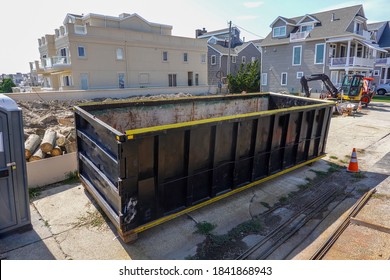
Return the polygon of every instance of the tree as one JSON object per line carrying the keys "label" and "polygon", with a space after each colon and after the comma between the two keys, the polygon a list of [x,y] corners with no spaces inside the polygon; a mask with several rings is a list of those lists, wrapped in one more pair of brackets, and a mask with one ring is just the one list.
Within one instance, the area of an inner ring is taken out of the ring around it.
{"label": "tree", "polygon": [[259,92],[260,84],[260,70],[259,63],[257,60],[253,62],[248,64],[241,64],[239,70],[235,76],[229,74],[227,78],[228,82],[229,89],[231,93],[240,93],[244,91],[248,93],[253,92]]}
{"label": "tree", "polygon": [[16,87],[16,86],[12,79],[9,78],[5,78],[0,84],[0,92],[8,93],[12,93],[12,87]]}

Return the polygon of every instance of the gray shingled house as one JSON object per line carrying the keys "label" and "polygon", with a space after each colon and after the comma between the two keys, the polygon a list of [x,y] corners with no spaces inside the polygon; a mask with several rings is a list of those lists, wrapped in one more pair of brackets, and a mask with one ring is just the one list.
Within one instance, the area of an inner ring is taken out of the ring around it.
{"label": "gray shingled house", "polygon": [[[203,30],[196,30],[196,38],[207,40],[208,44],[208,81],[209,85],[218,85],[219,82],[224,82],[227,75],[228,69],[229,45],[229,28],[210,32],[207,32],[203,27]],[[236,27],[231,28],[230,47],[230,55],[231,59],[230,68],[230,73],[234,75],[239,69],[241,64],[246,64],[258,60],[260,63],[261,55],[260,48],[255,44],[257,41],[244,42],[240,37],[240,30]]]}
{"label": "gray shingled house", "polygon": [[383,22],[372,23],[367,25],[368,29],[371,33],[372,39],[378,42],[379,47],[384,49],[388,51],[387,53],[380,52],[380,56],[376,58],[374,71],[373,72],[373,76],[377,84],[384,84],[390,82],[390,21],[385,21]]}
{"label": "gray shingled house", "polygon": [[[379,46],[368,29],[367,21],[362,4],[349,7],[300,16],[292,18],[277,17],[271,24],[272,32],[261,42],[262,52],[262,72],[261,87],[262,91],[288,92],[293,93],[301,92],[300,78],[304,75],[308,77],[312,74],[323,73],[327,74],[336,86],[341,84],[346,74],[358,73],[368,76],[372,76],[377,58],[387,56],[387,51]],[[322,83],[317,81],[310,84],[313,92],[320,92],[323,88]]]}

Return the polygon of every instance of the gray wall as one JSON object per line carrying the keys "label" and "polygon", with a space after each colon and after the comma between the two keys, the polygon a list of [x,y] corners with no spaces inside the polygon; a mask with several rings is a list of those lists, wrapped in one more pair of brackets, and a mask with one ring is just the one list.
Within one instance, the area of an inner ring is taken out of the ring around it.
{"label": "gray wall", "polygon": [[[314,64],[315,58],[315,45],[319,43],[324,43],[324,41],[312,41],[310,42],[304,41],[283,45],[263,47],[263,52],[262,73],[266,73],[268,74],[266,86],[262,86],[262,91],[267,91],[278,92],[285,91],[291,93],[301,92],[301,86],[300,81],[297,77],[297,72],[303,72],[304,76],[309,76],[313,74],[324,73],[325,68],[325,74],[329,75],[330,72],[324,66],[324,64]],[[293,53],[293,46],[302,46],[301,65],[295,66],[292,65]],[[311,82],[309,86],[311,87],[313,92],[320,91],[322,88],[322,82]],[[287,86],[281,86],[281,72],[287,72]],[[325,63],[327,63],[327,49],[325,52]]]}

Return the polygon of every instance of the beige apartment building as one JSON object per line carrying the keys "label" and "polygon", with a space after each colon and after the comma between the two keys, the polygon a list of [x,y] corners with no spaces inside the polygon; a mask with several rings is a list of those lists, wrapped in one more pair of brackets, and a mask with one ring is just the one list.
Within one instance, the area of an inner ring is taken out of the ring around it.
{"label": "beige apartment building", "polygon": [[44,36],[38,40],[40,56],[40,61],[30,62],[31,71],[33,75],[42,75],[44,87],[54,90],[78,90],[124,88],[166,87],[185,86],[207,86],[207,42],[197,39],[172,36],[172,26],[149,22],[136,14],[128,14],[124,13],[117,17],[94,14],[81,15],[67,14],[62,26],[55,30],[55,34]]}

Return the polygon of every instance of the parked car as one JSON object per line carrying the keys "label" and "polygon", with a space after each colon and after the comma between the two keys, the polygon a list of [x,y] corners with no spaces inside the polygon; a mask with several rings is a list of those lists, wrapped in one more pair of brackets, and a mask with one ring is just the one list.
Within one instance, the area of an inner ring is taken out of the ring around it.
{"label": "parked car", "polygon": [[390,94],[390,81],[389,83],[383,84],[379,84],[376,88],[377,94],[380,95]]}

